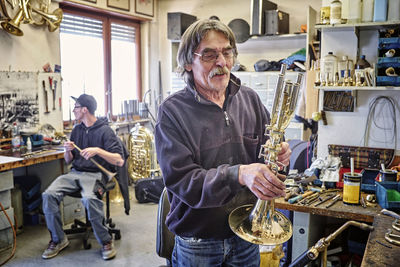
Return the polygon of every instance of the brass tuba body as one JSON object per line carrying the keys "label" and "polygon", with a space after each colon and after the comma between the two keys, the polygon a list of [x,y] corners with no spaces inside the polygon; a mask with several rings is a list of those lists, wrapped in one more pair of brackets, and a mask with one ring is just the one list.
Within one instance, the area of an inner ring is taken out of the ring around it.
{"label": "brass tuba body", "polygon": [[128,143],[128,148],[130,156],[128,160],[128,172],[131,179],[135,182],[139,179],[143,178],[150,177],[159,172],[159,166],[157,162],[156,152],[155,147],[154,136],[152,132],[147,128],[137,123],[133,129],[130,132]]}
{"label": "brass tuba body", "polygon": [[[281,213],[274,209],[274,200],[266,201],[258,199],[255,205],[244,205],[233,210],[229,216],[229,225],[234,233],[243,239],[249,242],[262,245],[277,245],[285,242],[291,238],[293,230],[291,222]],[[265,162],[273,172],[277,173],[280,168],[281,163],[277,161],[285,131],[291,120],[294,114],[301,82],[303,75],[299,72],[295,84],[288,80],[284,80],[286,68],[286,64],[282,64],[275,93],[273,105],[271,113],[271,120],[269,125],[266,125],[265,135],[269,136],[269,141],[261,147],[259,157],[263,157]]]}

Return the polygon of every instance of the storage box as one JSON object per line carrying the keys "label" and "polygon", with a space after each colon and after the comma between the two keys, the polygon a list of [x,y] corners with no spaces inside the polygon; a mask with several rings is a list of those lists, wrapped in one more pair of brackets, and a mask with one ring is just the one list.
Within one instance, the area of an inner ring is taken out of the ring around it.
{"label": "storage box", "polygon": [[279,10],[268,10],[266,11],[265,12],[265,35],[271,35],[288,34],[289,32],[289,14],[281,11]]}
{"label": "storage box", "polygon": [[400,183],[396,182],[375,182],[376,186],[376,192],[377,200],[380,206],[385,209],[394,210],[400,210]]}
{"label": "storage box", "polygon": [[361,191],[369,193],[375,193],[376,191],[375,178],[376,180],[377,175],[379,175],[379,170],[373,169],[363,169],[362,173],[361,171],[362,176]]}
{"label": "storage box", "polygon": [[179,12],[174,12],[172,13],[168,13],[168,22],[167,20],[168,33],[167,35],[169,40],[174,40],[178,41],[182,38],[181,37],[186,30],[192,23],[196,21],[196,17],[191,15]]}

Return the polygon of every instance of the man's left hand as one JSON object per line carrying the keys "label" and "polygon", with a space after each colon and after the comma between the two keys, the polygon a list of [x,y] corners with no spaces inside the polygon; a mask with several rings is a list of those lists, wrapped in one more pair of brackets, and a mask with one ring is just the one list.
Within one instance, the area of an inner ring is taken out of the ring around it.
{"label": "man's left hand", "polygon": [[87,160],[88,160],[92,157],[98,154],[99,152],[99,148],[97,147],[90,147],[83,149],[80,154],[82,155],[81,156],[85,158]]}

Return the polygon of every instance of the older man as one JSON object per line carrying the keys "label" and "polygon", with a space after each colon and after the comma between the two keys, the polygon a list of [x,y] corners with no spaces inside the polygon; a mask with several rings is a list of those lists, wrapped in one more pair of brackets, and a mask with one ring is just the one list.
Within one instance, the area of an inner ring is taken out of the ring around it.
{"label": "older man", "polygon": [[[235,38],[231,30],[224,24],[216,20],[200,20],[191,25],[183,35],[178,52],[177,60],[187,87],[167,98],[160,107],[155,135],[157,154],[167,190],[171,208],[166,220],[167,227],[176,235],[172,262],[173,266],[259,266],[259,255],[258,246],[245,241],[234,235],[228,224],[228,216],[233,209],[244,204],[254,203],[256,199],[269,200],[284,195],[284,183],[257,157],[261,146],[266,142],[264,128],[270,119],[269,114],[257,95],[252,89],[241,85],[240,80],[230,73],[237,54]],[[291,152],[287,143],[283,143],[278,159],[287,166]]]}

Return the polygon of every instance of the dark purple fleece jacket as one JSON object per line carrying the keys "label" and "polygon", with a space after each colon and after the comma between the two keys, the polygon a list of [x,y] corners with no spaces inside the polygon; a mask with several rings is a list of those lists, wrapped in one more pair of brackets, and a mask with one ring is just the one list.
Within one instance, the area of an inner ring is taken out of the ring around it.
{"label": "dark purple fleece jacket", "polygon": [[174,233],[183,237],[209,238],[222,239],[227,238],[233,235],[228,223],[228,217],[231,211],[241,205],[255,202],[257,198],[245,187],[240,185],[238,181],[238,169],[241,164],[248,164],[263,161],[258,158],[261,145],[265,143],[266,139],[264,132],[265,126],[269,121],[270,116],[254,90],[240,85],[240,80],[231,74],[231,78],[227,89],[227,96],[223,108],[204,98],[193,89],[188,87],[168,97],[159,108],[155,134],[155,140],[158,159],[167,189],[171,208],[166,220],[167,227]]}

